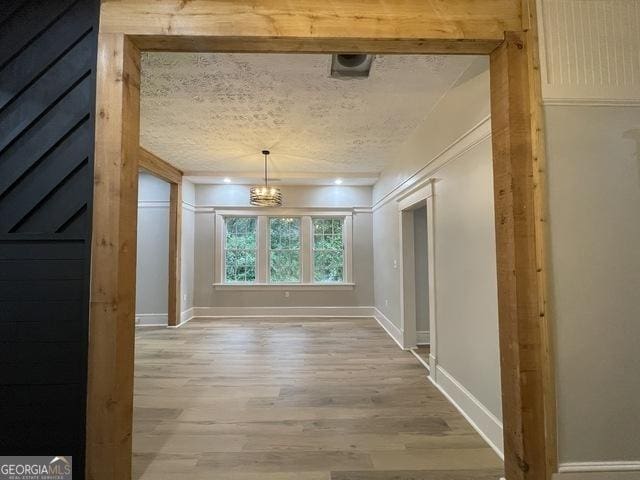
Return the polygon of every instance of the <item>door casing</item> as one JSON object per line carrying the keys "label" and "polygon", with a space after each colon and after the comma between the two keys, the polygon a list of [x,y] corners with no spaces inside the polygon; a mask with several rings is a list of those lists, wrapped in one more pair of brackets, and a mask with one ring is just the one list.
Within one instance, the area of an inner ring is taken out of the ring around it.
{"label": "door casing", "polygon": [[303,53],[482,54],[490,56],[493,155],[505,464],[506,480],[549,480],[556,467],[555,397],[550,322],[546,309],[546,209],[544,189],[544,153],[535,0],[428,0],[355,0],[351,2],[247,0],[103,0],[101,10],[97,70],[96,123],[86,445],[88,480],[129,480],[131,476],[138,154],[140,114],[140,57],[141,51]]}

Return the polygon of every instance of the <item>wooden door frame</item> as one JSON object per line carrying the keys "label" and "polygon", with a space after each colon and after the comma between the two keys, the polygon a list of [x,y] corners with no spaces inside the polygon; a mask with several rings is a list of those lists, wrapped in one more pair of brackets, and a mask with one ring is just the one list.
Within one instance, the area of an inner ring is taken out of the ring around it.
{"label": "wooden door frame", "polygon": [[181,242],[182,220],[182,182],[183,172],[171,165],[143,147],[139,147],[138,154],[138,167],[170,184],[169,209],[169,242],[168,265],[168,327],[178,327],[181,322]]}
{"label": "wooden door frame", "polygon": [[507,480],[549,480],[556,467],[555,397],[549,322],[546,307],[544,156],[535,0],[405,0],[359,0],[340,2],[301,0],[293,2],[266,0],[104,0],[101,9],[97,70],[96,137],[93,218],[86,447],[88,480],[129,480],[131,475],[137,189],[139,136],[140,51],[348,53],[355,52],[421,54],[490,54],[493,154],[505,467]]}

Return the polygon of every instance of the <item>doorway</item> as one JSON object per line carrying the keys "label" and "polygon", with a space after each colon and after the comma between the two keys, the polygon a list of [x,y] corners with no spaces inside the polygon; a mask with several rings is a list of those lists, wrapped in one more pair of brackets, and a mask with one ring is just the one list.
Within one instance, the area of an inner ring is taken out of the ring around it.
{"label": "doorway", "polygon": [[401,243],[401,289],[402,295],[401,312],[404,348],[410,350],[424,367],[430,370],[435,366],[436,350],[435,291],[435,264],[433,206],[433,180],[421,185],[398,203],[398,209]]}
{"label": "doorway", "polygon": [[555,466],[554,399],[544,287],[544,204],[541,190],[543,150],[539,108],[539,77],[535,28],[535,5],[525,1],[496,5],[468,1],[439,7],[417,2],[390,5],[386,2],[367,3],[367,16],[349,4],[314,5],[314,16],[302,11],[273,11],[264,5],[250,7],[224,2],[192,2],[178,7],[168,0],[148,3],[105,2],[102,8],[99,44],[92,275],[90,322],[87,448],[87,475],[94,479],[129,478],[131,463],[131,414],[133,375],[133,330],[129,324],[135,307],[135,286],[131,280],[135,271],[135,221],[138,142],[140,50],[193,51],[349,52],[490,54],[498,280],[505,436],[505,468],[507,479],[548,479]]}

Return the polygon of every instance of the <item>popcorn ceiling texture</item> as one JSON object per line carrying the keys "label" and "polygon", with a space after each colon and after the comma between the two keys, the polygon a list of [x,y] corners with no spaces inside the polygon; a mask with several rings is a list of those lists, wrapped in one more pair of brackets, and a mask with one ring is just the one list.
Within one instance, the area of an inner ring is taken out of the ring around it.
{"label": "popcorn ceiling texture", "polygon": [[329,76],[331,55],[273,54],[228,54],[144,53],[142,58],[141,141],[143,146],[187,172],[255,172],[262,168],[260,149],[272,149],[271,168],[275,176],[279,172],[378,172],[393,159],[393,152],[424,119],[438,100],[469,65],[474,57],[456,56],[375,56],[369,79],[334,79]]}

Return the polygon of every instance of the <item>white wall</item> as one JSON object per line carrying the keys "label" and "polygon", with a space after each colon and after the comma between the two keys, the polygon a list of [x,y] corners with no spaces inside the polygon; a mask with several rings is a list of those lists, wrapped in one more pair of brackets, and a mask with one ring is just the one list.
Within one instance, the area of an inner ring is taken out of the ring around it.
{"label": "white wall", "polygon": [[427,231],[427,214],[426,205],[413,210],[414,246],[415,274],[416,323],[416,330],[419,332],[429,332],[429,326],[428,282]]}
{"label": "white wall", "polygon": [[428,178],[434,181],[435,282],[436,370],[431,377],[472,419],[498,450],[502,446],[496,262],[492,162],[489,115],[490,111],[488,61],[480,57],[431,112],[426,112],[424,122],[400,149],[374,189],[374,256],[375,306],[397,329],[401,329],[399,269],[394,266],[399,263],[400,245],[398,198]]}
{"label": "white wall", "polygon": [[168,266],[169,244],[169,184],[149,174],[141,172],[139,176],[138,189],[137,261],[136,276],[136,318],[138,324],[166,324],[168,308]]}
{"label": "white wall", "polygon": [[[217,207],[232,206],[249,206],[249,187],[242,185],[195,185],[195,194],[197,209],[195,216],[195,306],[217,308],[248,307],[369,307],[373,304],[372,231],[372,216],[370,211],[359,211],[353,214],[353,267],[355,288],[346,290],[291,290],[288,297],[281,291],[216,290],[213,286],[214,274],[215,215],[213,209]],[[332,186],[283,186],[283,207],[360,207],[366,210],[371,206],[372,187]]]}
{"label": "white wall", "polygon": [[[550,310],[555,336],[560,471],[566,472],[566,478],[640,478],[640,300],[640,145],[640,3],[636,0],[602,0],[587,2],[576,0],[545,0],[540,2],[541,58],[547,146],[548,200],[549,211]],[[619,469],[636,470],[632,474],[613,473]],[[586,472],[601,470],[592,477]]]}

